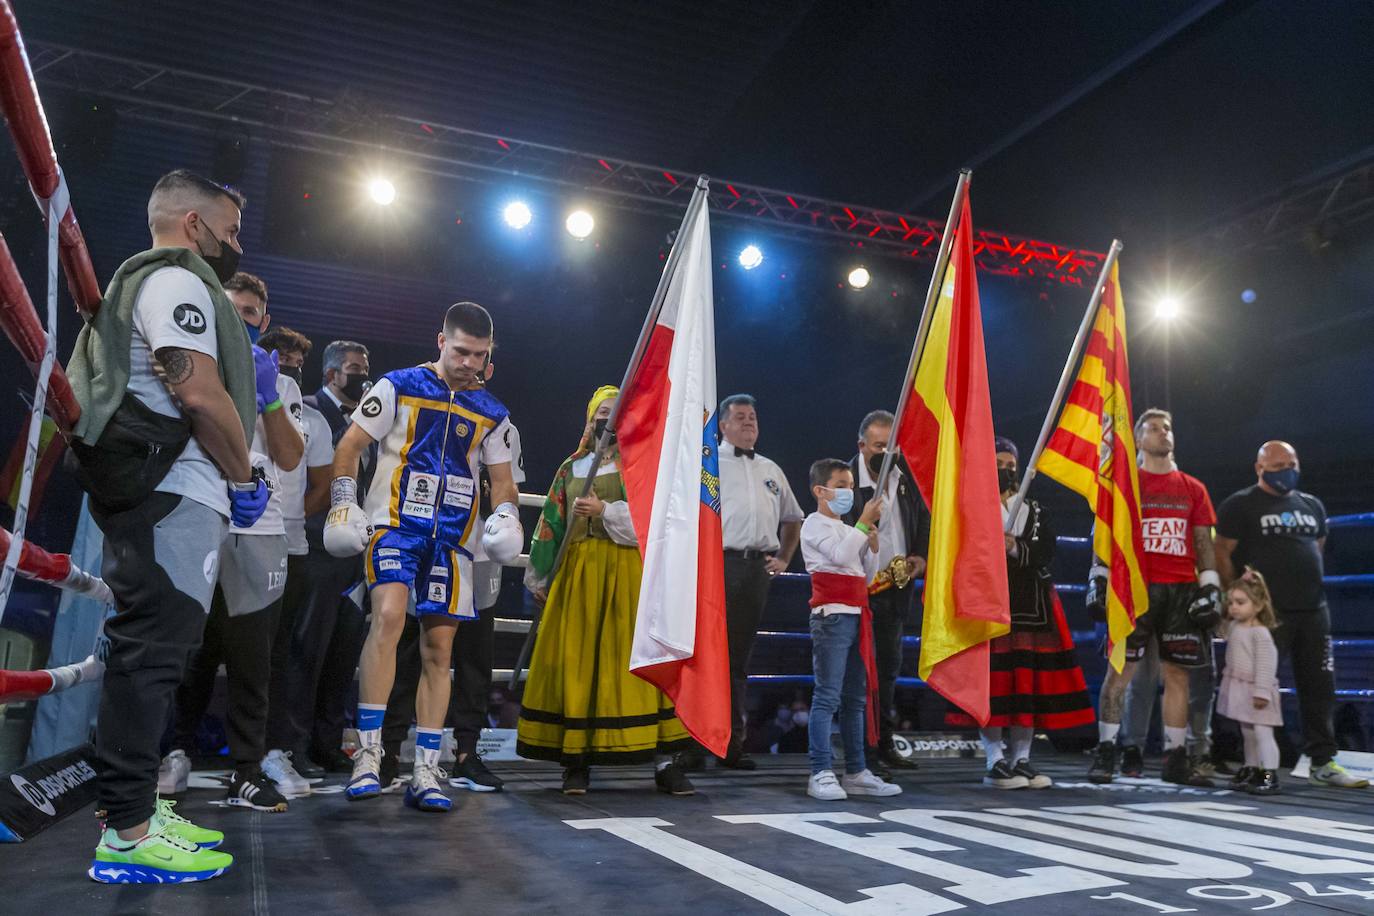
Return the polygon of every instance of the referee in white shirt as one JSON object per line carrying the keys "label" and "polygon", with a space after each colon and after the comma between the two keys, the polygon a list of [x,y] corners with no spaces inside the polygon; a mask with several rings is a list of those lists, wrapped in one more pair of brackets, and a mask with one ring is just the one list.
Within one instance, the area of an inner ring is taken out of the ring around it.
{"label": "referee in white shirt", "polygon": [[[872,613],[879,700],[879,744],[865,755],[873,772],[887,779],[887,768],[916,769],[915,762],[896,753],[892,742],[896,724],[895,687],[901,665],[903,628],[913,609],[915,595],[914,580],[924,576],[930,519],[908,467],[898,454],[885,487],[887,508],[879,523],[878,573],[870,580],[870,608]],[[852,525],[874,494],[877,476],[892,432],[893,414],[876,409],[865,416],[859,428],[859,453],[851,462],[857,497],[846,522]]]}
{"label": "referee in white shirt", "polygon": [[[719,452],[727,628],[732,696],[732,730],[728,751],[719,764],[731,768],[753,770],[757,764],[742,750],[747,722],[746,702],[747,666],[766,600],[771,577],[786,570],[798,546],[803,513],[779,465],[754,451],[759,432],[755,398],[739,393],[721,401],[718,416],[722,442]],[[689,763],[700,765],[701,756],[689,754]]]}

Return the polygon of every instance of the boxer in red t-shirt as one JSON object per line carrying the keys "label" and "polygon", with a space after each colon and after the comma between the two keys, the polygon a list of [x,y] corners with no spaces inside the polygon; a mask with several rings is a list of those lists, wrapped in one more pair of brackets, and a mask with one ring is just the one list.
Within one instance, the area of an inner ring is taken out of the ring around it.
{"label": "boxer in red t-shirt", "polygon": [[[1189,670],[1212,666],[1210,631],[1221,618],[1220,581],[1217,573],[1212,531],[1215,515],[1208,493],[1198,480],[1178,470],[1173,460],[1174,443],[1170,413],[1150,408],[1136,421],[1135,436],[1141,459],[1140,484],[1144,560],[1142,570],[1149,589],[1149,607],[1126,642],[1126,664],[1119,675],[1109,667],[1100,695],[1099,743],[1087,778],[1094,783],[1111,783],[1116,767],[1117,739],[1125,694],[1138,662],[1144,659],[1151,643],[1157,644],[1165,686],[1163,709],[1166,757],[1162,776],[1166,781],[1207,787],[1213,783],[1189,758],[1185,747],[1189,708]],[[1101,606],[1106,594],[1106,570],[1095,567],[1090,578],[1088,604]]]}

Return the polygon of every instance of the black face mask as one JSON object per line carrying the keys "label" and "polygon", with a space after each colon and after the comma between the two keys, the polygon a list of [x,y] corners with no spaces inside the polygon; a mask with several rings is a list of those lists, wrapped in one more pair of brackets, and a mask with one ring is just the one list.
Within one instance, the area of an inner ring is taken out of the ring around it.
{"label": "black face mask", "polygon": [[[598,443],[605,433],[608,425],[608,418],[599,418],[594,422],[593,431],[593,444]],[[612,441],[615,439],[612,436]]]}
{"label": "black face mask", "polygon": [[999,487],[1001,492],[1015,491],[1018,486],[1017,470],[1013,468],[998,468],[998,475]]}
{"label": "black face mask", "polygon": [[225,241],[219,239],[207,226],[206,230],[219,247],[218,253],[213,255],[205,253],[197,239],[196,243],[198,252],[201,258],[209,265],[221,284],[227,283],[237,271],[241,256],[240,252],[235,249]]}
{"label": "black face mask", "polygon": [[303,386],[303,375],[301,367],[295,367],[279,366],[279,373],[295,380],[298,386]]}
{"label": "black face mask", "polygon": [[344,396],[350,400],[356,402],[361,400],[371,386],[370,377],[367,373],[349,373],[343,375],[344,381],[340,387]]}
{"label": "black face mask", "polygon": [[885,456],[885,452],[876,452],[869,456],[867,460],[868,467],[872,476],[876,477],[880,473],[882,464]]}

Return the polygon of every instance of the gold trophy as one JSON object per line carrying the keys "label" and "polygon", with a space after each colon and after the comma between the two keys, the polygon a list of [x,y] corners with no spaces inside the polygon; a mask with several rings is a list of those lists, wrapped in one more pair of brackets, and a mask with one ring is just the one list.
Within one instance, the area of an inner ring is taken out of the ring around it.
{"label": "gold trophy", "polygon": [[905,587],[914,579],[913,566],[905,555],[899,555],[893,557],[887,566],[878,572],[869,588],[869,594],[876,594],[894,587],[900,589]]}

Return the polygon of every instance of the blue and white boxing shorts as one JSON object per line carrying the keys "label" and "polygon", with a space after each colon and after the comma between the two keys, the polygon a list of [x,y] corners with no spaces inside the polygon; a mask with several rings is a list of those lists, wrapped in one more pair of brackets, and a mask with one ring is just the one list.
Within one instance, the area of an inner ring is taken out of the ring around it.
{"label": "blue and white boxing shorts", "polygon": [[453,548],[427,537],[405,533],[393,528],[377,527],[365,555],[366,584],[369,590],[380,584],[395,582],[404,584],[411,588],[415,599],[416,616],[440,615],[458,620],[471,620],[477,617],[473,597],[473,561],[465,551]]}

